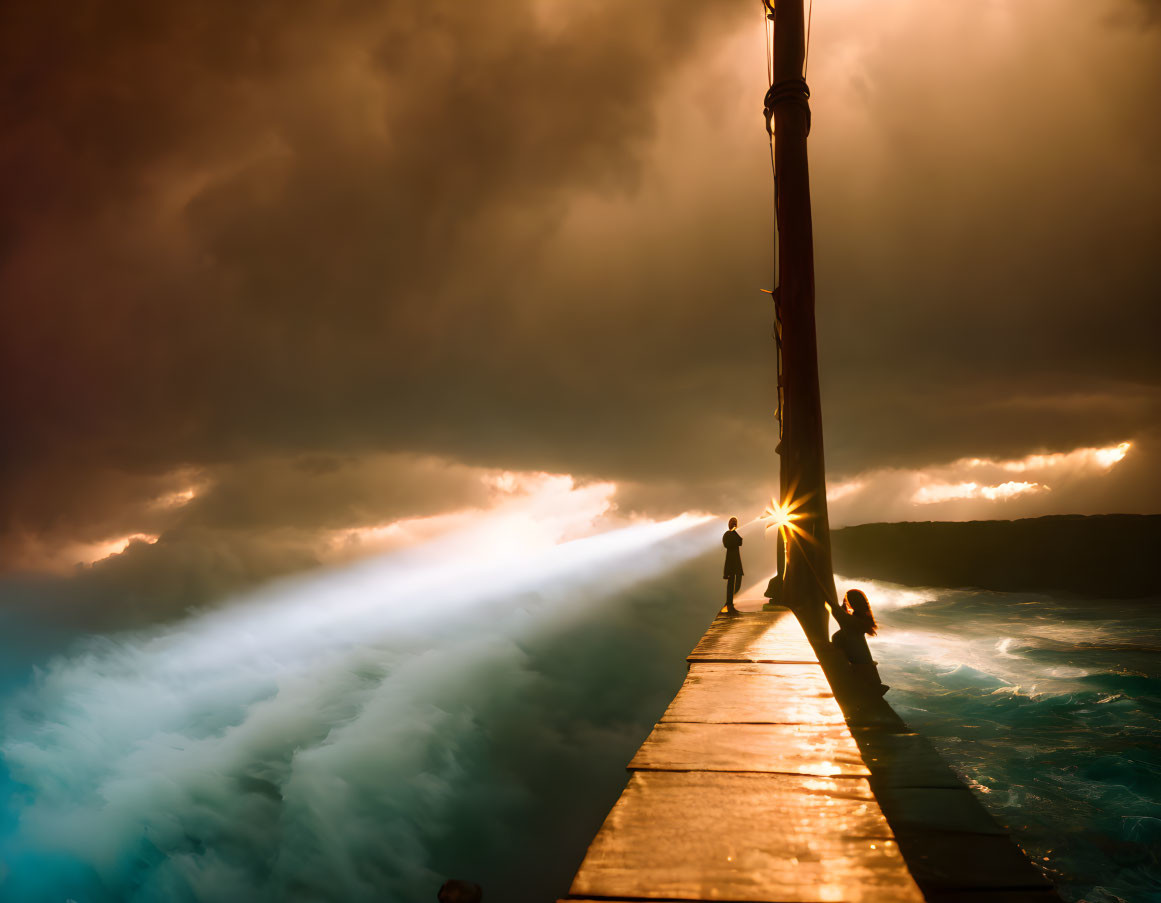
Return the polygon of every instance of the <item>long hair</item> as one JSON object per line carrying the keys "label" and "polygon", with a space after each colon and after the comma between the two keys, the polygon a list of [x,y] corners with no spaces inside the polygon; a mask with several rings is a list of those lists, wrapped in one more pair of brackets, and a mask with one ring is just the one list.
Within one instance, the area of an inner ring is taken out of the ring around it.
{"label": "long hair", "polygon": [[877,635],[877,624],[871,610],[867,596],[861,590],[852,588],[845,593],[843,601],[845,605],[860,622],[866,634],[872,636]]}

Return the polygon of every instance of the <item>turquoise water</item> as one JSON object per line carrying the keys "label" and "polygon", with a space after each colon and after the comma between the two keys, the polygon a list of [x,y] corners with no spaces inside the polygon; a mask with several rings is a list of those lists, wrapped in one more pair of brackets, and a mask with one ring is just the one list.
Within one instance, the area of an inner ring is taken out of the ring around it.
{"label": "turquoise water", "polygon": [[871,641],[890,691],[888,700],[911,725],[928,737],[1069,901],[1148,903],[1161,900],[1161,600],[1098,600],[965,590],[919,589],[840,579],[840,586],[862,585],[877,607],[882,635]]}
{"label": "turquoise water", "polygon": [[[685,677],[685,657],[720,604],[720,524],[643,527],[564,544],[517,568],[492,561],[466,569],[445,548],[287,581],[216,611],[133,632],[44,633],[35,607],[19,609],[0,593],[0,899],[17,903],[233,903],[412,901],[430,899],[447,876],[477,880],[492,900],[527,903],[559,897],[626,779],[623,768]],[[1161,609],[1157,602],[1108,602],[862,583],[879,613],[883,634],[872,642],[898,711],[929,738],[1072,901],[1146,903],[1161,899],[1157,851],[1161,836]],[[754,576],[765,568],[758,542],[746,564]]]}
{"label": "turquoise water", "polygon": [[0,900],[10,903],[414,903],[431,899],[448,876],[478,881],[492,901],[536,903],[563,895],[590,840],[625,784],[624,766],[683,681],[686,655],[719,606],[721,524],[680,519],[577,539],[513,561],[460,553],[471,545],[454,538],[346,568],[284,580],[212,611],[134,631],[47,637],[32,645],[38,609],[14,609],[15,590],[0,593],[0,668]]}

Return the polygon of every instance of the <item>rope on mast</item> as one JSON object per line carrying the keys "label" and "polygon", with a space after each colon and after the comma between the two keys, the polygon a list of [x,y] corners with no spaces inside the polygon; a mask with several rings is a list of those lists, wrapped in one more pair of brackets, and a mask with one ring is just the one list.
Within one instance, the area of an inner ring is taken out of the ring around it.
{"label": "rope on mast", "polygon": [[776,0],[762,0],[766,45],[768,90],[765,96],[763,110],[769,140],[771,168],[773,184],[773,246],[772,261],[773,269],[772,290],[767,290],[774,300],[774,319],[772,331],[776,346],[777,390],[778,397],[775,415],[779,425],[779,442],[783,436],[784,392],[782,361],[782,344],[781,311],[778,274],[779,200],[779,189],[775,155],[774,107],[779,103],[788,102],[800,105],[806,112],[806,131],[809,136],[811,124],[810,93],[805,77],[808,67],[813,0],[809,0],[804,52],[803,76],[774,82],[774,30],[776,26]]}

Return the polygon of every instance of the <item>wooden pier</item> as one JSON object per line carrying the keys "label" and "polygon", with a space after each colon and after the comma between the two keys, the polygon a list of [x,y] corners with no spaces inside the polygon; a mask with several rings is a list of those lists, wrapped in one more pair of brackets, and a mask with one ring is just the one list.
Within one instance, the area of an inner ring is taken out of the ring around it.
{"label": "wooden pier", "polygon": [[1058,899],[1051,887],[924,739],[912,732],[884,702],[863,706],[836,699],[824,670],[792,612],[753,612],[717,616],[688,658],[689,670],[684,684],[628,766],[629,782],[590,846],[572,884],[567,901],[725,901],[763,903],[916,903],[925,899],[945,903],[1049,903]]}

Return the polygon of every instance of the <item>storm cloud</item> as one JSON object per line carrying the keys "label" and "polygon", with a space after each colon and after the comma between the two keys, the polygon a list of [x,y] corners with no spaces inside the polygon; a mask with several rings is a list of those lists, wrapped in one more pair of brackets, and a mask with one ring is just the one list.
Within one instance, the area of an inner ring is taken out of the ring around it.
{"label": "storm cloud", "polygon": [[[556,473],[617,482],[623,511],[759,509],[776,483],[769,300],[771,183],[760,111],[765,59],[756,3],[617,3],[367,4],[107,3],[93,0],[61,10],[22,1],[0,12],[0,305],[0,396],[6,432],[2,474],[4,566],[57,567],[78,548],[140,534],[129,555],[237,575],[189,598],[315,563],[336,532],[448,511],[487,508],[502,473]],[[944,468],[966,457],[1008,458],[1133,442],[1116,506],[1155,508],[1161,277],[1161,33],[1153,5],[1113,0],[1069,10],[1038,0],[1016,3],[818,4],[811,29],[812,165],[828,463],[835,482],[894,469]],[[1028,511],[1108,509],[1097,482],[1073,498],[1045,492]]]}

